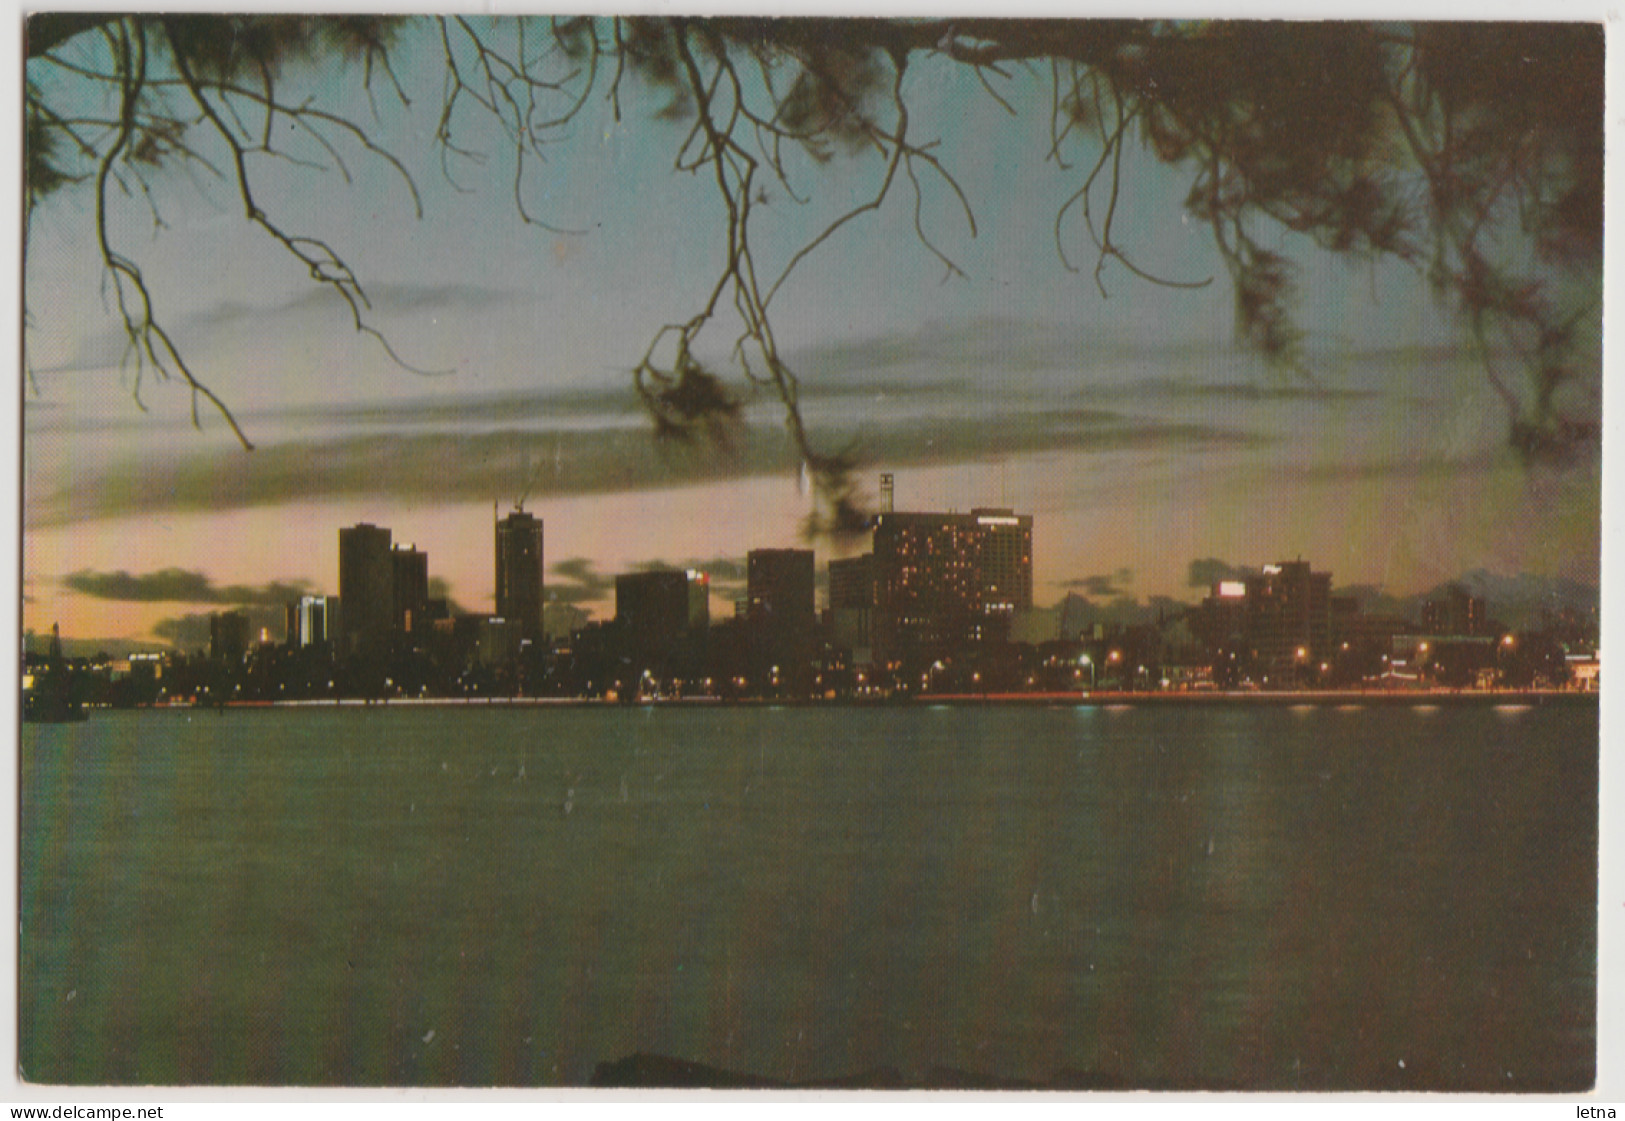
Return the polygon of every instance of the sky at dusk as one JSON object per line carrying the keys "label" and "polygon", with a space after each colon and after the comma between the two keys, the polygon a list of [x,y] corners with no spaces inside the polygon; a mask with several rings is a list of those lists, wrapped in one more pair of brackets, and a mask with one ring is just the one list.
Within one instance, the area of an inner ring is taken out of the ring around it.
{"label": "sky at dusk", "polygon": [[[291,229],[327,239],[355,269],[408,372],[350,327],[346,308],[244,221],[226,186],[197,171],[160,175],[160,231],[142,200],[121,202],[113,229],[151,281],[161,314],[194,370],[232,406],[258,450],[243,453],[217,416],[190,427],[188,396],[176,385],[143,384],[139,411],[99,275],[87,195],[63,192],[37,216],[27,268],[29,392],[24,396],[23,628],[89,638],[156,640],[185,633],[181,621],[233,603],[271,604],[294,589],[337,594],[337,529],[364,519],[423,549],[447,596],[468,611],[493,606],[492,511],[520,499],[544,521],[552,586],[606,616],[608,576],[655,562],[718,572],[713,617],[728,614],[748,549],[797,545],[811,501],[773,401],[749,403],[746,428],[730,451],[656,445],[632,394],[630,372],[660,325],[692,315],[726,247],[711,184],[671,168],[683,130],[653,118],[658,99],[632,96],[619,124],[602,105],[588,111],[523,184],[527,207],[559,231],[522,223],[502,151],[476,128],[464,134],[491,159],[446,181],[432,145],[440,76],[410,36],[395,59],[413,108],[379,93],[373,134],[410,168],[424,201],[420,221],[396,172],[354,149],[343,152],[352,176],[267,165],[262,200]],[[1126,167],[1119,239],[1142,265],[1179,280],[1215,279],[1205,290],[1160,289],[1108,266],[1101,296],[1081,224],[1061,229],[1083,272],[1064,269],[1055,247],[1055,215],[1083,174],[1047,163],[1047,92],[1019,76],[1003,93],[1022,114],[1014,118],[964,76],[926,65],[911,71],[911,102],[976,210],[975,238],[943,186],[926,181],[922,220],[967,276],[951,279],[915,238],[911,193],[841,230],[796,272],[774,305],[781,347],[804,384],[806,418],[820,447],[853,450],[869,501],[881,471],[896,472],[899,510],[1010,506],[1034,516],[1035,601],[1045,606],[1076,590],[1195,602],[1191,561],[1251,565],[1303,556],[1344,584],[1415,594],[1473,570],[1599,582],[1600,468],[1594,459],[1559,469],[1522,466],[1506,446],[1506,417],[1477,363],[1422,279],[1397,266],[1349,265],[1284,236],[1280,246],[1300,263],[1298,308],[1311,365],[1307,376],[1272,370],[1234,344],[1233,293],[1209,233],[1183,216],[1189,176],[1139,154]],[[825,221],[872,190],[882,167],[873,155],[796,168],[806,205],[770,186],[757,231],[761,258],[780,267]],[[374,110],[324,78],[311,91],[366,121]],[[735,331],[724,321],[705,336],[721,368]],[[815,540],[820,564],[855,548]]]}

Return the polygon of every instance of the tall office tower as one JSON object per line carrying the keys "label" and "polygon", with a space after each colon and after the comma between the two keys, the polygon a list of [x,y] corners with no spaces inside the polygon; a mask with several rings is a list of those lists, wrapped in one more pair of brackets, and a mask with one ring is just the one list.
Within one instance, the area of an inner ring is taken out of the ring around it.
{"label": "tall office tower", "polygon": [[704,631],[709,628],[710,577],[706,572],[690,569],[685,572],[688,583],[688,626],[690,630]]}
{"label": "tall office tower", "polygon": [[1224,580],[1212,585],[1211,591],[1193,617],[1193,629],[1210,651],[1247,642],[1247,586],[1244,580]]}
{"label": "tall office tower", "polygon": [[1033,603],[1032,550],[1032,520],[1030,516],[1017,516],[1009,509],[973,509],[971,514],[979,532],[978,567],[980,606],[984,614],[995,615],[1031,610]]}
{"label": "tall office tower", "polygon": [[871,644],[871,627],[875,601],[874,557],[871,553],[856,557],[831,561],[828,566],[828,590],[832,638],[836,646],[848,648],[855,653],[860,650],[867,651]]}
{"label": "tall office tower", "polygon": [[536,641],[543,638],[544,578],[543,521],[518,508],[495,524],[495,542],[496,615],[505,619],[518,620],[524,637]]}
{"label": "tall office tower", "polygon": [[747,581],[748,617],[776,629],[811,632],[815,615],[814,584],[814,554],[812,550],[792,549],[757,549],[749,552],[747,558]]}
{"label": "tall office tower", "polygon": [[239,667],[245,659],[248,647],[248,619],[245,613],[238,611],[210,614],[210,660]]}
{"label": "tall office tower", "polygon": [[1330,574],[1312,572],[1309,563],[1300,560],[1266,565],[1259,574],[1248,576],[1245,581],[1246,638],[1266,666],[1282,669],[1317,659],[1329,651],[1331,619]]}
{"label": "tall office tower", "polygon": [[393,623],[394,601],[394,572],[390,530],[363,523],[339,530],[339,596],[343,607],[340,645],[344,653],[374,652],[387,646]]}
{"label": "tall office tower", "polygon": [[303,596],[297,603],[297,644],[302,647],[321,644],[328,641],[333,604],[330,597]]}
{"label": "tall office tower", "polygon": [[419,629],[425,621],[425,609],[428,603],[428,570],[426,554],[410,544],[394,546],[391,553],[393,586],[392,605],[392,626],[395,631],[409,634]]}
{"label": "tall office tower", "polygon": [[791,549],[756,549],[747,554],[747,619],[751,632],[758,679],[778,668],[779,683],[799,687],[809,677],[815,641],[815,560],[813,550]]}
{"label": "tall office tower", "polygon": [[616,622],[622,627],[629,642],[635,650],[647,653],[675,641],[690,628],[690,579],[688,573],[675,569],[619,575],[615,579]]}
{"label": "tall office tower", "polygon": [[873,574],[875,589],[874,641],[877,657],[894,660],[910,656],[933,656],[968,642],[1004,637],[1015,613],[1032,607],[1032,518],[1006,509],[976,509],[969,513],[879,513],[874,520]]}

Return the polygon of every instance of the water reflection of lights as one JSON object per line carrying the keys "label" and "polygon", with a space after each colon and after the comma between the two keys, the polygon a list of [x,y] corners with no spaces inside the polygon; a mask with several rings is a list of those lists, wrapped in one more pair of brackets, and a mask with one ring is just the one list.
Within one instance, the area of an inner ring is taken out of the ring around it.
{"label": "water reflection of lights", "polygon": [[1518,716],[1530,711],[1532,706],[1521,704],[1500,704],[1494,706],[1494,711],[1499,715],[1506,717]]}

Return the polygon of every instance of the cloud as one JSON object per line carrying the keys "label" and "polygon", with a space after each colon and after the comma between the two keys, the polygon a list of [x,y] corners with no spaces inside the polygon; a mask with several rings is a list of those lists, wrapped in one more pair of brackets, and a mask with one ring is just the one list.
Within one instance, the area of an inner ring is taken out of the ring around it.
{"label": "cloud", "polygon": [[[614,597],[615,576],[598,572],[594,561],[584,557],[575,557],[557,562],[549,568],[553,578],[548,581],[546,590],[548,601],[572,605],[608,601]],[[634,563],[628,571],[639,572],[699,570],[710,576],[713,590],[725,594],[731,589],[744,587],[746,580],[746,564],[744,558],[716,557],[707,559],[692,559],[673,561],[655,559]]]}
{"label": "cloud", "polygon": [[1002,316],[982,316],[960,321],[928,323],[909,331],[887,333],[866,338],[819,343],[796,350],[792,357],[797,368],[806,372],[809,383],[821,379],[868,378],[882,370],[913,381],[939,382],[959,380],[965,371],[997,369],[1007,374],[1033,370],[1082,371],[1095,339],[1082,326],[1047,323]]}
{"label": "cloud", "polygon": [[714,585],[744,585],[748,578],[748,563],[745,557],[714,557],[707,559],[691,559],[674,562],[659,560],[644,561],[633,566],[635,571],[680,571],[697,570],[707,574]]}
{"label": "cloud", "polygon": [[[189,613],[184,615],[162,619],[153,625],[151,634],[180,650],[208,650],[211,637],[211,618],[214,613]],[[243,609],[248,619],[250,642],[256,641],[262,630],[268,632],[272,642],[284,639],[285,618],[279,607],[264,605],[252,605]]]}
{"label": "cloud", "polygon": [[1123,595],[1125,585],[1132,583],[1134,575],[1132,569],[1122,568],[1111,574],[1094,575],[1071,579],[1063,582],[1062,587],[1079,589],[1089,596],[1101,598],[1111,598]]}
{"label": "cloud", "polygon": [[[367,288],[368,303],[375,314],[400,314],[458,310],[475,311],[517,302],[523,297],[520,292],[478,285],[456,284],[428,285],[404,283],[370,284]],[[271,307],[257,307],[234,301],[221,302],[187,317],[181,326],[186,329],[208,327],[232,327],[245,322],[262,322],[268,317],[301,314],[311,310],[326,313],[334,309],[337,297],[329,286],[309,285],[298,290],[290,299]]]}
{"label": "cloud", "polygon": [[[213,450],[167,459],[157,455],[115,462],[102,471],[63,471],[59,488],[28,504],[29,525],[57,525],[101,517],[262,507],[306,500],[348,500],[381,495],[397,501],[487,501],[527,486],[532,498],[655,489],[721,480],[790,475],[801,461],[781,423],[748,425],[729,449],[657,440],[644,425],[578,426],[553,431],[387,432],[323,440],[267,441],[250,454]],[[832,423],[810,426],[815,446],[846,448],[860,464],[872,455],[900,467],[979,462],[1039,452],[1205,449],[1256,446],[1269,441],[1251,432],[1202,424],[1161,422],[1089,408],[963,416],[895,418],[865,425]]]}
{"label": "cloud", "polygon": [[546,581],[545,591],[547,599],[552,602],[574,604],[604,600],[614,592],[614,577],[598,573],[593,559],[582,557],[574,557],[554,563],[549,571],[559,579]]}
{"label": "cloud", "polygon": [[693,560],[684,562],[683,567],[697,569],[706,573],[715,581],[734,583],[744,583],[748,577],[748,563],[745,557],[717,557],[704,560]]}
{"label": "cloud", "polygon": [[1187,585],[1193,587],[1209,587],[1222,581],[1239,580],[1254,574],[1255,569],[1242,565],[1237,565],[1215,558],[1192,559],[1188,564]]}
{"label": "cloud", "polygon": [[1340,462],[1316,464],[1303,468],[1297,472],[1301,478],[1316,482],[1342,483],[1368,480],[1444,478],[1482,474],[1507,466],[1513,462],[1511,450],[1503,446],[1496,446],[1474,454],[1462,456],[1422,455],[1411,458],[1390,458],[1365,462]]}
{"label": "cloud", "polygon": [[1140,382],[1130,388],[1130,392],[1148,397],[1212,399],[1251,402],[1288,401],[1297,402],[1351,402],[1375,399],[1381,396],[1377,391],[1368,389],[1352,389],[1326,385],[1307,380],[1290,384],[1256,384],[1244,382],[1200,383],[1179,382],[1167,379],[1155,379]]}
{"label": "cloud", "polygon": [[1097,603],[1082,594],[1069,593],[1051,609],[1056,613],[1063,636],[1070,637],[1090,631],[1097,623],[1121,626],[1138,626],[1158,623],[1181,617],[1190,609],[1190,605],[1162,595],[1153,595],[1142,601],[1134,596],[1118,595],[1103,603]]}
{"label": "cloud", "polygon": [[[399,427],[426,431],[478,427],[583,429],[583,420],[648,433],[647,416],[629,379],[603,387],[526,389],[496,392],[407,396],[390,400],[255,405],[232,409],[235,417],[251,428],[256,441],[264,443],[262,428],[270,422],[303,431],[314,426],[337,431]],[[962,389],[961,383],[922,385],[873,378],[860,383],[808,384],[799,388],[798,397],[809,419],[824,406],[838,407],[855,399],[867,404],[878,398],[890,403],[949,400]],[[190,414],[162,417],[133,411],[115,416],[77,417],[65,403],[29,399],[27,411],[53,413],[52,423],[80,431],[152,430],[158,428],[191,429]],[[746,402],[747,414],[776,424],[778,403],[769,396],[752,397],[746,386],[733,386]]]}
{"label": "cloud", "polygon": [[443,577],[433,576],[428,579],[427,590],[428,599],[445,599],[449,611],[453,617],[468,613],[450,597],[450,585]]}
{"label": "cloud", "polygon": [[1355,600],[1362,614],[1391,616],[1403,618],[1416,618],[1426,597],[1421,595],[1395,596],[1376,584],[1352,584],[1333,588],[1333,595],[1340,597],[1349,597]]}
{"label": "cloud", "polygon": [[530,390],[474,395],[450,400],[443,396],[329,405],[302,405],[265,408],[243,414],[246,419],[320,420],[385,425],[457,427],[472,424],[514,425],[533,420],[547,421],[574,420],[584,417],[615,417],[638,418],[643,412],[629,385],[612,389]]}
{"label": "cloud", "polygon": [[[1212,338],[1166,338],[1150,345],[1130,324],[1115,325],[1110,318],[1087,324],[1062,324],[1004,316],[983,316],[852,339],[825,341],[797,349],[789,357],[808,383],[867,380],[880,373],[915,384],[966,385],[993,368],[1020,384],[1043,383],[1165,397],[1212,397],[1246,401],[1351,402],[1386,395],[1391,384],[1346,389],[1309,376],[1281,377],[1262,356],[1234,348],[1215,348]],[[1351,346],[1347,340],[1308,340],[1311,369],[1344,372],[1356,364],[1396,371],[1461,363],[1468,357],[1459,345]],[[1165,377],[1163,371],[1175,367],[1202,371],[1205,383]],[[1222,368],[1224,381],[1212,380]]]}
{"label": "cloud", "polygon": [[210,639],[210,615],[193,613],[182,616],[163,619],[154,624],[152,631],[154,635],[181,650],[207,649]]}
{"label": "cloud", "polygon": [[[244,328],[255,330],[290,330],[295,322],[305,324],[313,313],[328,319],[343,312],[343,304],[329,286],[311,284],[280,304],[259,307],[238,301],[223,301],[184,316],[168,326],[177,339],[195,334],[227,335]],[[423,285],[394,283],[367,285],[370,321],[389,317],[479,313],[525,301],[527,294],[515,290],[463,284]],[[111,324],[84,337],[76,354],[65,364],[41,368],[41,372],[119,366],[125,355],[128,340],[121,329]]]}
{"label": "cloud", "polygon": [[152,573],[134,575],[122,570],[108,573],[82,570],[64,577],[62,582],[68,590],[97,599],[125,602],[174,602],[234,605],[281,605],[306,593],[304,584],[275,582],[258,586],[233,585],[216,588],[204,573],[176,568],[167,568]]}

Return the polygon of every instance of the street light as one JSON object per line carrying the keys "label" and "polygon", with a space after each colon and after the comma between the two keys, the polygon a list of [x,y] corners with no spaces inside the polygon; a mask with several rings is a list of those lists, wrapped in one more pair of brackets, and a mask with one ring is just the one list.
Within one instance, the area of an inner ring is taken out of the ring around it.
{"label": "street light", "polygon": [[1079,656],[1079,665],[1088,667],[1090,671],[1090,688],[1092,692],[1096,687],[1096,676],[1094,663],[1089,655],[1086,653]]}

